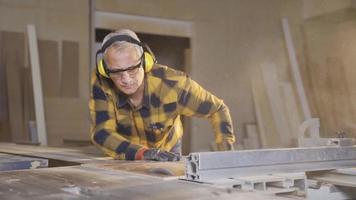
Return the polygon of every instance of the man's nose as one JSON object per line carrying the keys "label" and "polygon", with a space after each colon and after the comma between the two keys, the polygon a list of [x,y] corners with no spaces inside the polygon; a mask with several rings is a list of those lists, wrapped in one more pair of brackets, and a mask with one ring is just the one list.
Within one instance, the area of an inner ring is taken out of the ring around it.
{"label": "man's nose", "polygon": [[122,73],[121,71],[121,80],[124,81],[129,81],[131,78],[128,72],[127,71],[123,71]]}

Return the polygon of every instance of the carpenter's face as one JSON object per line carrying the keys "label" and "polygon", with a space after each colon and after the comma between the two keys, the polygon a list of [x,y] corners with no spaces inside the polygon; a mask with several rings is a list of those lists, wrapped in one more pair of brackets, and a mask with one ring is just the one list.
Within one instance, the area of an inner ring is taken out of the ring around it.
{"label": "carpenter's face", "polygon": [[107,63],[110,77],[116,86],[119,90],[127,95],[132,95],[136,92],[143,82],[144,76],[144,71],[142,66],[141,59],[136,50],[134,46],[133,48],[128,48],[119,52],[114,48],[108,49],[107,54]]}

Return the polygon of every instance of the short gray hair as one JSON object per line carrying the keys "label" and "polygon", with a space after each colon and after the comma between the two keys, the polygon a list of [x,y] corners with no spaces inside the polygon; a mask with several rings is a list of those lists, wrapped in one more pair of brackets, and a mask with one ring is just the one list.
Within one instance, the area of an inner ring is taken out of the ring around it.
{"label": "short gray hair", "polygon": [[[113,47],[116,49],[120,50],[124,50],[128,48],[135,47],[136,51],[138,56],[141,56],[143,52],[143,50],[142,46],[124,41],[117,41],[112,44],[104,51],[103,56],[104,61],[107,62],[107,50]],[[140,41],[140,40],[135,32],[131,30],[127,29],[120,29],[105,36],[104,40],[103,40],[101,48],[109,39],[110,39],[115,36],[122,35],[126,35],[131,37],[138,41]]]}

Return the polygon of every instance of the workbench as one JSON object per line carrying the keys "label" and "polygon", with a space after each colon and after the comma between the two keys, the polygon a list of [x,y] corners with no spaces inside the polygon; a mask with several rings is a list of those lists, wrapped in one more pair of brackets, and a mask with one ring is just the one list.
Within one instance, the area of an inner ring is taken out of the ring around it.
{"label": "workbench", "polygon": [[[59,148],[7,143],[0,143],[0,199],[24,199],[28,200],[35,199],[129,199],[137,200],[142,199],[168,199],[172,200],[193,199],[204,199],[208,200],[223,199],[233,200],[246,199],[262,200],[269,199],[306,199],[305,195],[295,195],[287,191],[278,195],[274,192],[265,191],[261,192],[240,190],[236,185],[212,184],[201,182],[196,182],[185,179],[185,161],[174,162],[128,161],[114,160],[105,156],[93,146],[70,148]],[[335,187],[321,187],[327,196],[332,197],[334,191],[339,192],[341,188],[354,190],[355,186],[356,169],[340,171],[329,171],[309,174],[316,184],[323,183],[335,184]],[[320,186],[315,194],[311,193],[311,197],[320,197]],[[262,175],[254,180],[261,179]],[[321,196],[324,200],[329,199]]]}
{"label": "workbench", "polygon": [[153,199],[157,200],[162,199],[178,200],[187,199],[204,199],[208,200],[223,199],[232,199],[236,200],[243,199],[259,199],[264,200],[269,197],[275,199],[290,199],[290,198],[252,192],[239,191],[228,188],[215,187],[214,185],[193,182],[179,179],[184,175],[184,161],[176,162],[130,161],[125,161],[113,160],[103,155],[94,147],[68,148],[56,148],[6,143],[0,143],[0,153],[8,157],[2,160],[4,164],[9,156],[18,157],[22,157],[26,160],[48,160],[48,167],[38,166],[35,168],[10,170],[8,169],[0,172],[0,199],[4,199],[8,200],[15,199],[38,200],[51,199],[131,199],[135,200],[142,199]]}

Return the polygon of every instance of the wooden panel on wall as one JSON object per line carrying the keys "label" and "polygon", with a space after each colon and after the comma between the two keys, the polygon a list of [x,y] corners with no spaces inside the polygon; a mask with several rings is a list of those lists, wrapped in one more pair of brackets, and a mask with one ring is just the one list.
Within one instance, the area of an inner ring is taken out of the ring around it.
{"label": "wooden panel on wall", "polygon": [[[326,60],[326,66],[321,66],[317,64],[313,64],[313,69],[310,70],[314,74],[315,78],[310,80],[313,84],[313,95],[315,102],[315,106],[319,117],[321,122],[321,133],[322,137],[333,137],[337,131],[341,131],[342,130],[351,133],[353,132],[352,127],[348,127],[348,123],[353,121],[355,119],[353,111],[352,106],[349,87],[347,81],[344,67],[340,59],[328,57]],[[319,76],[315,76],[318,72]]]}
{"label": "wooden panel on wall", "polygon": [[44,100],[45,106],[45,110],[47,130],[48,140],[48,144],[52,146],[60,146],[64,144],[64,140],[75,141],[80,141],[85,142],[90,141],[89,122],[89,113],[87,101],[83,99],[75,98],[47,98]]}
{"label": "wooden panel on wall", "polygon": [[63,41],[62,46],[62,66],[61,87],[61,96],[64,97],[78,97],[79,84],[79,46],[78,42],[68,41]]}
{"label": "wooden panel on wall", "polygon": [[290,139],[290,144],[293,148],[294,147],[298,146],[298,134],[299,126],[302,122],[303,121],[303,117],[302,112],[300,108],[300,105],[298,105],[298,100],[296,94],[293,89],[292,84],[289,82],[281,82],[281,85],[283,104],[285,108],[286,116],[288,123],[291,138]]}
{"label": "wooden panel on wall", "polygon": [[305,43],[305,49],[307,61],[304,71],[304,76],[306,81],[310,87],[307,88],[313,107],[313,115],[320,118],[320,133],[321,137],[335,137],[337,131],[345,131],[348,137],[356,137],[356,105],[354,100],[356,92],[355,83],[356,72],[355,67],[356,59],[354,55],[356,48],[356,43],[355,36],[356,32],[355,19],[355,13],[347,11],[332,13],[308,20],[304,23]]}
{"label": "wooden panel on wall", "polygon": [[[331,86],[331,91],[333,100],[332,105],[332,110],[334,115],[335,125],[336,125],[334,131],[336,132],[341,131],[345,131],[349,133],[353,132],[352,128],[347,126],[347,122],[355,122],[355,117],[353,113],[352,106],[351,91],[347,82],[345,67],[341,59],[337,57],[328,56],[326,60],[327,62],[327,67],[330,74],[331,80],[330,78]],[[355,86],[350,86],[353,87]]]}
{"label": "wooden panel on wall", "polygon": [[24,50],[25,46],[24,35],[23,33],[10,32],[2,31],[3,37],[3,44],[5,63],[6,69],[7,85],[8,97],[9,117],[12,136],[12,141],[20,141],[29,140],[29,134],[26,133],[24,128],[23,111],[23,83],[21,79],[24,65]]}
{"label": "wooden panel on wall", "polygon": [[262,148],[280,147],[280,139],[276,129],[269,101],[261,73],[258,74],[256,73],[251,82],[252,91],[255,108],[258,127],[258,131],[260,135],[261,144]]}
{"label": "wooden panel on wall", "polygon": [[277,133],[280,142],[283,147],[291,147],[292,138],[287,116],[284,103],[281,94],[281,90],[277,67],[272,63],[267,63],[261,66],[263,76],[264,84],[269,102]]}
{"label": "wooden panel on wall", "polygon": [[54,41],[43,40],[39,40],[38,45],[40,64],[41,72],[41,76],[43,89],[43,93],[44,97],[59,97],[60,95],[60,82],[59,77],[60,79],[59,68],[59,61],[58,42]]}
{"label": "wooden panel on wall", "polygon": [[256,70],[253,76],[252,82],[251,82],[257,120],[258,130],[261,142],[263,148],[288,147],[297,147],[297,138],[298,128],[302,121],[301,116],[295,95],[291,83],[284,81],[280,81],[277,67],[272,63],[266,63]]}
{"label": "wooden panel on wall", "polygon": [[255,124],[248,123],[244,124],[246,135],[243,139],[243,148],[246,149],[259,149],[260,147],[260,142],[259,135],[260,135],[258,131],[258,126]]}
{"label": "wooden panel on wall", "polygon": [[11,135],[9,127],[8,105],[7,100],[7,95],[6,78],[5,59],[3,53],[4,53],[3,36],[2,32],[0,32],[0,141],[11,141]]}

